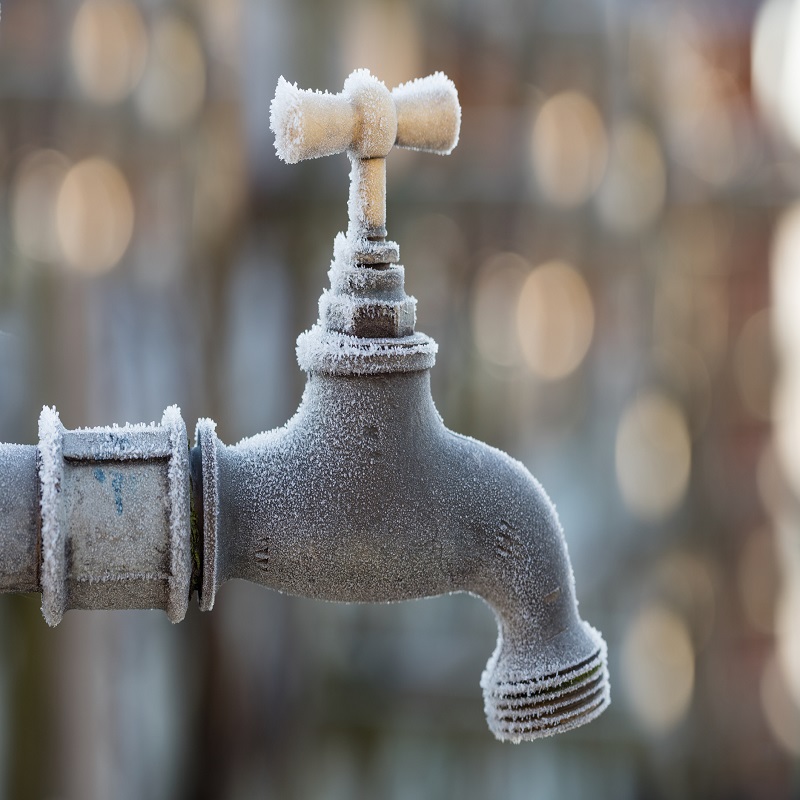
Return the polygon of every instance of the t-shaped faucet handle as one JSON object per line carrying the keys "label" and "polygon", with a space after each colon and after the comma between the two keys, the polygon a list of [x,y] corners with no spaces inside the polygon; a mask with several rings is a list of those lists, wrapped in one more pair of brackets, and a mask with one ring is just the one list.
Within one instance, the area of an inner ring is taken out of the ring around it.
{"label": "t-shaped faucet handle", "polygon": [[381,239],[386,236],[385,159],[393,145],[448,155],[458,142],[461,111],[454,83],[441,72],[403,84],[391,91],[365,68],[353,72],[345,81],[343,91],[337,94],[300,89],[280,76],[271,106],[270,126],[276,138],[275,145],[278,156],[288,164],[347,151],[352,164],[348,209],[349,220],[348,239]]}

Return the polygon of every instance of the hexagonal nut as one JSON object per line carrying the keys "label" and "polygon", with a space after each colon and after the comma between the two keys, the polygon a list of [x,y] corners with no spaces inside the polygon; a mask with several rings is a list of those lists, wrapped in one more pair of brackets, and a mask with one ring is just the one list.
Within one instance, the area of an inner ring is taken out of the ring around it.
{"label": "hexagonal nut", "polygon": [[377,301],[373,299],[355,298],[351,296],[327,293],[320,301],[320,313],[326,329],[364,338],[397,338],[413,335],[416,318],[416,299],[408,297],[400,301]]}

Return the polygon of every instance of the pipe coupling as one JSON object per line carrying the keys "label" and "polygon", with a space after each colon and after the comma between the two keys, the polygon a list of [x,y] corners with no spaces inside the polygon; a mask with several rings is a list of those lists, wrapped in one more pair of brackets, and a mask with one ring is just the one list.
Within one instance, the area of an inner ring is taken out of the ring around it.
{"label": "pipe coupling", "polygon": [[66,609],[164,608],[173,623],[182,620],[187,610],[191,583],[191,513],[188,442],[185,425],[176,405],[165,410],[160,424],[65,430],[54,407],[45,407],[40,415],[38,456],[41,499],[41,570],[42,612],[49,626],[59,624]]}

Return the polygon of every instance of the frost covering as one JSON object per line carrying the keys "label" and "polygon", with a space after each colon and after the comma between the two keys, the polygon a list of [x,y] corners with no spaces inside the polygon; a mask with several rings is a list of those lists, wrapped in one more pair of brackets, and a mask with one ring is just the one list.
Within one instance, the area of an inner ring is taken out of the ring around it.
{"label": "frost covering", "polygon": [[[398,264],[399,248],[395,242],[371,242],[340,233],[334,239],[334,255],[329,269],[330,290],[325,289],[319,301],[319,319],[313,327],[298,337],[296,353],[299,365],[305,371],[332,374],[375,374],[430,369],[434,364],[438,347],[435,341],[422,333],[414,333],[417,300],[404,292],[404,268]],[[380,268],[371,268],[378,261]]]}
{"label": "frost covering", "polygon": [[39,436],[41,504],[42,566],[42,612],[47,623],[52,626],[60,621],[66,607],[66,568],[64,554],[65,545],[63,529],[59,522],[59,496],[63,475],[62,442],[63,427],[55,407],[44,407],[39,419]]}
{"label": "frost covering", "polygon": [[[397,244],[385,241],[385,156],[393,144],[447,154],[456,144],[460,128],[460,109],[453,84],[441,73],[400,86],[390,93],[365,70],[349,77],[340,96],[306,92],[281,80],[271,109],[278,156],[291,163],[347,150],[351,163],[348,232],[337,236],[329,275],[332,288],[320,297],[318,323],[297,339],[298,364],[310,374],[300,409],[285,427],[245,440],[232,449],[218,444],[213,465],[220,498],[232,487],[238,501],[217,506],[218,548],[214,568],[218,581],[242,576],[286,592],[330,600],[366,602],[399,600],[465,590],[481,597],[495,610],[499,632],[497,646],[481,678],[487,722],[497,738],[517,742],[549,735],[584,723],[600,714],[610,702],[606,650],[601,634],[578,618],[573,576],[556,511],[540,485],[522,465],[491,447],[447,431],[430,398],[428,376],[436,351],[435,342],[414,331],[416,301],[405,294]],[[222,544],[229,528],[240,537],[235,547]]]}
{"label": "frost covering", "polygon": [[356,239],[385,235],[386,195],[385,159],[393,145],[447,155],[457,144],[460,132],[461,112],[455,85],[440,72],[402,85],[391,91],[367,70],[355,70],[345,81],[343,91],[337,94],[300,89],[283,78],[279,79],[270,109],[270,123],[278,156],[288,163],[346,152],[351,160],[350,187],[348,206],[350,234]]}
{"label": "frost covering", "polygon": [[[497,738],[515,742],[542,737],[583,724],[600,714],[610,701],[606,649],[600,633],[579,618],[572,571],[559,518],[543,488],[522,464],[496,449],[448,430],[432,402],[429,375],[437,345],[415,329],[415,300],[406,295],[397,244],[385,240],[385,156],[394,144],[447,153],[458,139],[460,112],[453,85],[440,73],[390,91],[366,71],[355,72],[340,95],[305,92],[280,80],[271,111],[279,154],[288,162],[346,150],[353,163],[348,232],[337,237],[330,273],[331,289],[322,295],[318,323],[298,339],[298,360],[309,376],[299,409],[286,425],[226,447],[216,436],[213,421],[198,421],[197,446],[189,457],[185,429],[177,407],[168,408],[159,424],[64,430],[54,409],[45,408],[40,418],[39,469],[41,504],[43,615],[56,625],[66,608],[165,608],[174,622],[186,612],[193,554],[200,569],[200,608],[212,609],[217,588],[227,579],[244,578],[283,592],[340,602],[392,602],[459,591],[478,595],[494,610],[498,626],[498,642],[481,678],[487,722]],[[0,450],[0,504],[27,467],[36,468],[32,452]]]}
{"label": "frost covering", "polygon": [[[601,713],[609,701],[605,647],[598,633],[578,617],[572,573],[558,516],[541,486],[519,462],[487,445],[447,430],[430,397],[429,372],[424,370],[369,375],[311,370],[299,410],[285,426],[225,447],[215,436],[214,458],[202,462],[207,525],[209,496],[214,496],[213,537],[216,542],[213,591],[228,578],[244,578],[287,593],[325,600],[351,602],[390,602],[463,590],[479,596],[493,608],[498,622],[498,643],[481,680],[488,723],[497,738],[513,741],[537,738],[580,725]],[[211,431],[203,430],[204,453]]]}
{"label": "frost covering", "polygon": [[343,91],[337,94],[322,91],[302,89],[280,76],[270,108],[270,127],[276,137],[275,144],[278,157],[291,164],[307,159],[321,157],[351,150],[356,155],[363,158],[385,157],[393,145],[447,155],[457,146],[460,132],[461,113],[456,86],[441,72],[401,84],[389,93],[385,85],[364,68],[353,72],[345,81]]}
{"label": "frost covering", "polygon": [[357,374],[364,375],[404,372],[430,368],[434,363],[438,346],[434,340],[424,334],[419,333],[402,339],[382,338],[367,339],[326,330],[318,323],[298,337],[296,352],[298,363],[303,371],[345,375]]}
{"label": "frost covering", "polygon": [[280,77],[272,103],[270,120],[278,156],[289,163],[347,151],[351,161],[347,233],[336,236],[330,272],[331,288],[320,297],[318,324],[298,338],[297,357],[303,370],[339,374],[378,374],[431,368],[437,347],[428,337],[415,333],[416,299],[405,294],[397,244],[386,241],[385,184],[385,158],[394,145],[443,154],[449,153],[458,144],[461,112],[455,85],[441,72],[397,86],[392,92],[366,69],[354,71],[346,80],[340,94],[303,90]]}

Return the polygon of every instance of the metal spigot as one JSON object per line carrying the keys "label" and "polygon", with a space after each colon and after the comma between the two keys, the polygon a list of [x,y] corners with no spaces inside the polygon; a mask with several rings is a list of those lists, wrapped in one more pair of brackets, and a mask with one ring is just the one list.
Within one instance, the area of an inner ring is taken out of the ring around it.
{"label": "metal spigot", "polygon": [[394,144],[448,153],[458,139],[460,111],[454,85],[441,73],[389,91],[365,70],[352,74],[339,95],[304,92],[280,79],[271,110],[278,152],[288,162],[346,151],[351,158],[350,225],[335,241],[330,292],[323,292],[318,323],[298,338],[297,359],[308,377],[301,405],[285,426],[227,446],[217,438],[212,420],[198,421],[195,446],[187,458],[184,426],[177,409],[168,409],[160,425],[65,432],[52,409],[42,411],[39,448],[0,445],[0,590],[42,591],[45,619],[55,625],[66,608],[160,607],[176,622],[183,617],[191,588],[197,586],[200,609],[210,610],[222,582],[241,577],[287,593],[341,602],[390,602],[465,590],[484,599],[496,613],[499,642],[481,678],[487,722],[497,738],[519,742],[574,728],[598,716],[609,704],[606,647],[599,633],[578,617],[572,571],[556,510],[538,482],[520,463],[494,448],[447,430],[432,401],[429,374],[438,348],[431,338],[414,331],[414,300],[405,294],[397,244],[385,241],[385,157]]}

